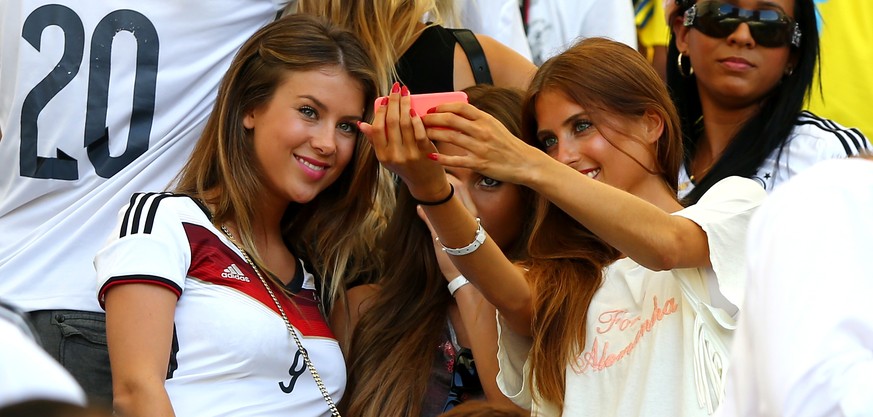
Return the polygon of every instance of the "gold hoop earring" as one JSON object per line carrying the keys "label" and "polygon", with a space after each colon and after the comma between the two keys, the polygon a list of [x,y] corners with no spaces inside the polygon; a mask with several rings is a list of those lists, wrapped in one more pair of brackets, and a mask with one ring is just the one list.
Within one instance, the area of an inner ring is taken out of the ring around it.
{"label": "gold hoop earring", "polygon": [[687,73],[684,71],[683,63],[684,53],[680,51],[677,59],[677,66],[679,74],[684,77],[687,78],[694,74],[694,70],[689,59],[689,64]]}

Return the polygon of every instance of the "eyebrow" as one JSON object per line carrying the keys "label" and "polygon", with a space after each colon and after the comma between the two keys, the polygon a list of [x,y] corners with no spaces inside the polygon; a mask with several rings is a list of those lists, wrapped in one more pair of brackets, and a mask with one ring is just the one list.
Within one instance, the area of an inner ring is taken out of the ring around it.
{"label": "eyebrow", "polygon": [[763,1],[758,1],[757,3],[757,7],[759,8],[763,6],[769,7],[770,8],[777,9],[783,13],[783,14],[787,14],[782,6],[774,2],[765,0]]}
{"label": "eyebrow", "polygon": [[[297,97],[307,99],[313,102],[314,104],[319,110],[326,111],[328,110],[328,106],[313,96],[309,95],[300,95]],[[357,120],[362,120],[362,115],[346,115],[340,117],[340,119]]]}
{"label": "eyebrow", "polygon": [[[583,111],[572,115],[568,117],[562,122],[560,126],[566,126],[570,125],[575,121],[584,118],[588,117],[587,113]],[[550,130],[538,130],[536,134],[538,140],[542,135],[547,134],[555,134]]]}

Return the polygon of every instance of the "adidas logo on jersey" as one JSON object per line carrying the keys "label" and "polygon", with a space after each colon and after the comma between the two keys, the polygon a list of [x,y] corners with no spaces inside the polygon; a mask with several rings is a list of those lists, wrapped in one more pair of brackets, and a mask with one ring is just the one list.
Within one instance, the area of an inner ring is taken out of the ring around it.
{"label": "adidas logo on jersey", "polygon": [[250,282],[250,279],[244,275],[242,271],[234,264],[232,264],[223,270],[221,277],[226,278],[234,279],[245,282]]}

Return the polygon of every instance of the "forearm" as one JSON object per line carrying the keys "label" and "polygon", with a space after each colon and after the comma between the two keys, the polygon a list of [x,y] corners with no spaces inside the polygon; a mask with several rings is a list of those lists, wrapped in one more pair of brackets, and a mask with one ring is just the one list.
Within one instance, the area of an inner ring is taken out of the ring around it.
{"label": "forearm", "polygon": [[[696,267],[709,266],[708,246],[705,233],[695,224],[687,219],[671,215],[661,208],[630,193],[589,178],[570,167],[554,160],[538,164],[527,177],[524,185],[532,188],[609,244],[647,268],[655,270],[671,269],[677,267]],[[666,201],[665,205],[675,204],[676,208],[681,208],[676,202]]]}
{"label": "forearm", "polygon": [[[460,256],[450,256],[451,260],[462,274],[473,283],[483,296],[503,314],[512,328],[521,334],[529,335],[531,319],[531,290],[521,270],[509,261],[492,239],[486,238],[485,242],[474,252]],[[463,206],[459,199],[455,197],[447,203],[436,206],[424,206],[425,212],[441,243],[447,247],[458,248],[466,246],[473,241],[478,226],[476,221]]]}
{"label": "forearm", "polygon": [[455,298],[467,333],[470,337],[470,347],[473,353],[479,378],[488,401],[506,405],[514,405],[499,389],[496,380],[499,369],[497,358],[497,331],[496,310],[494,306],[490,304],[474,286],[466,285],[456,291]]}
{"label": "forearm", "polygon": [[159,417],[175,416],[172,406],[164,386],[164,381],[154,378],[148,378],[128,377],[124,375],[113,375],[113,393],[114,397],[113,404],[115,412],[119,415],[125,417]]}

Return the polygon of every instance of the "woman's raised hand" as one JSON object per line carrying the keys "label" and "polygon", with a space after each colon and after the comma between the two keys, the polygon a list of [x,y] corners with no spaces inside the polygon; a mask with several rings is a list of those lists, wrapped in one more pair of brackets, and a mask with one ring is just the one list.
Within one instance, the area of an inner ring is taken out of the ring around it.
{"label": "woman's raised hand", "polygon": [[530,182],[538,164],[551,162],[551,158],[543,152],[527,144],[508,131],[503,124],[489,114],[467,103],[449,103],[438,106],[423,117],[427,137],[434,141],[450,143],[466,150],[467,155],[455,156],[436,154],[433,159],[445,166],[471,169],[496,180],[526,185]]}
{"label": "woman's raised hand", "polygon": [[443,200],[449,193],[450,189],[443,167],[431,159],[430,155],[437,151],[428,138],[420,116],[411,108],[409,92],[405,86],[401,88],[399,84],[395,83],[389,96],[376,106],[373,124],[363,122],[359,123],[359,128],[371,143],[380,162],[397,175],[406,183],[414,198],[426,202]]}

